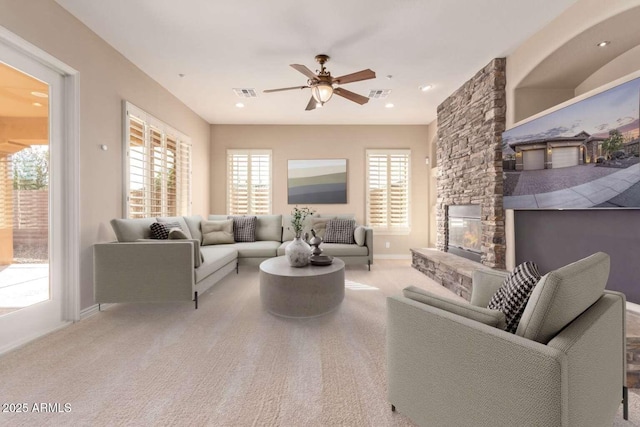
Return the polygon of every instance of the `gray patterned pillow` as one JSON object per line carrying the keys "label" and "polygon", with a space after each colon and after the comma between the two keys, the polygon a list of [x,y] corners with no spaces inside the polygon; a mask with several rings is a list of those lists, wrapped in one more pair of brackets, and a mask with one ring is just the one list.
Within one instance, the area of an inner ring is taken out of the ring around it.
{"label": "gray patterned pillow", "polygon": [[233,226],[234,238],[235,242],[255,242],[255,233],[256,229],[257,217],[255,216],[228,216],[227,219],[233,219]]}
{"label": "gray patterned pillow", "polygon": [[178,228],[178,229],[182,230],[178,222],[171,222],[167,223],[163,222],[156,222],[150,225],[151,235],[151,239],[166,240],[169,238],[169,231],[174,228]]}
{"label": "gray patterned pillow", "polygon": [[326,243],[355,244],[354,238],[355,220],[351,219],[332,219],[327,223],[324,241]]}
{"label": "gray patterned pillow", "polygon": [[527,303],[535,286],[541,278],[537,265],[535,263],[527,261],[517,266],[505,280],[502,286],[494,295],[486,308],[502,311],[505,315],[507,324],[505,330],[512,333],[515,333]]}

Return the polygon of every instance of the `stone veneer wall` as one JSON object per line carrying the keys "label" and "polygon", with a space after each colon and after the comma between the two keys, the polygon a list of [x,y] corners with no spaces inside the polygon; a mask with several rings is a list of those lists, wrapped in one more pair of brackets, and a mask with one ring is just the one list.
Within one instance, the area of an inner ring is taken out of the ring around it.
{"label": "stone veneer wall", "polygon": [[505,129],[506,117],[506,58],[498,58],[493,60],[440,105],[437,112],[438,120],[437,163],[438,167],[436,215],[437,227],[437,248],[444,251],[446,242],[446,209],[447,205],[466,204],[480,204],[482,220],[482,239],[481,243],[482,263],[488,267],[505,268],[505,226],[503,204],[502,134]]}

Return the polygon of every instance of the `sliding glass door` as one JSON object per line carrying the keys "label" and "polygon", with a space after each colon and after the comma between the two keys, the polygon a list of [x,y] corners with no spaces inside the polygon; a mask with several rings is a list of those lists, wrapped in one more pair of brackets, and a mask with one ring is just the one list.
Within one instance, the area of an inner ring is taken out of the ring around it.
{"label": "sliding glass door", "polygon": [[20,344],[63,325],[62,258],[63,250],[59,232],[63,197],[60,179],[62,160],[61,152],[63,119],[62,115],[63,79],[61,75],[31,58],[0,43],[0,351]]}

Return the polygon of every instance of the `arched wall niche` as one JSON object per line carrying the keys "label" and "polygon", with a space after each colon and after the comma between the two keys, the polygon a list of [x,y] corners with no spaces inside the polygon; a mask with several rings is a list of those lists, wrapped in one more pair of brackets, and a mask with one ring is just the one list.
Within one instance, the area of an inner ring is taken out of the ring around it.
{"label": "arched wall niche", "polygon": [[[520,46],[507,60],[507,128],[538,113],[602,85],[637,71],[640,64],[640,34],[637,30],[637,24],[640,20],[640,0],[629,2],[597,2],[590,0],[581,0]],[[596,45],[605,40],[611,43],[602,49]]]}

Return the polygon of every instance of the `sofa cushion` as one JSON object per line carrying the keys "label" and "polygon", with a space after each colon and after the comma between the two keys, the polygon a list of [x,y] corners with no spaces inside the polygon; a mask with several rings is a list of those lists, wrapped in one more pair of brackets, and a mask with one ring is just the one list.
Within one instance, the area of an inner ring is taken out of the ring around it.
{"label": "sofa cushion", "polygon": [[333,219],[354,219],[355,221],[355,214],[316,214],[315,216],[317,217]]}
{"label": "sofa cushion", "polygon": [[142,218],[140,219],[112,219],[110,222],[118,241],[121,242],[134,242],[140,239],[151,239],[151,231],[149,227],[157,220],[154,218]]}
{"label": "sofa cushion", "polygon": [[264,258],[277,256],[277,250],[282,243],[278,241],[257,241],[253,242],[239,242],[227,245],[223,245],[221,246],[235,249],[238,253],[238,257],[243,258]]}
{"label": "sofa cushion", "polygon": [[203,238],[202,245],[214,245],[234,243],[233,224],[233,219],[217,221],[202,221],[201,227]]}
{"label": "sofa cushion", "polygon": [[504,329],[506,325],[505,315],[502,311],[485,308],[477,307],[465,302],[461,302],[443,297],[414,286],[409,286],[403,290],[403,295],[407,298],[462,316],[466,318],[480,322],[497,328]]}
{"label": "sofa cushion", "polygon": [[355,243],[359,246],[364,246],[366,242],[366,229],[364,226],[360,225],[355,228],[354,233],[354,237]]}
{"label": "sofa cushion", "polygon": [[234,238],[235,242],[255,242],[255,234],[257,218],[256,216],[228,216],[228,219],[233,219],[233,228]]}
{"label": "sofa cushion", "polygon": [[355,220],[351,219],[331,219],[327,224],[326,232],[324,240],[329,243],[355,244],[354,238]]}
{"label": "sofa cushion", "polygon": [[196,284],[211,274],[214,273],[227,264],[237,259],[237,251],[233,248],[226,246],[215,245],[217,246],[206,246],[201,248],[201,252],[203,256],[204,260],[200,267],[195,269],[195,278]]}
{"label": "sofa cushion", "polygon": [[255,234],[255,239],[258,241],[276,241],[281,242],[282,236],[282,215],[258,215]]}
{"label": "sofa cushion", "polygon": [[506,318],[506,331],[515,333],[525,307],[533,290],[534,286],[538,283],[541,277],[537,265],[528,261],[517,266],[505,279],[502,285],[492,297],[487,307],[488,309],[499,310],[505,314]]}
{"label": "sofa cushion", "polygon": [[316,235],[323,239],[325,238],[326,233],[326,229],[327,223],[333,218],[312,218],[311,223],[311,229],[313,229],[316,233]]}
{"label": "sofa cushion", "polygon": [[194,238],[191,234],[188,227],[184,217],[180,216],[177,216],[173,217],[158,217],[156,218],[158,222],[167,223],[175,223],[175,222],[179,223],[181,229],[187,234],[188,238]]}
{"label": "sofa cushion", "polygon": [[610,266],[610,258],[606,253],[598,252],[588,257],[553,271],[545,275],[535,287],[527,304],[516,332],[517,335],[545,344],[560,331],[594,303],[602,296],[608,279]]}
{"label": "sofa cushion", "polygon": [[325,243],[324,243],[319,246],[323,250],[323,254],[335,256],[339,257],[342,256],[365,256],[369,255],[368,247],[364,246],[360,246],[353,244],[326,243]]}
{"label": "sofa cushion", "polygon": [[172,240],[189,239],[189,238],[184,231],[183,231],[178,227],[174,228],[170,228],[168,235],[168,239]]}
{"label": "sofa cushion", "polygon": [[199,240],[201,243],[202,241],[201,223],[203,219],[200,215],[193,215],[191,216],[185,216],[183,217],[190,233],[193,239]]}

